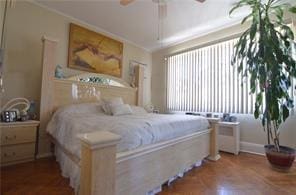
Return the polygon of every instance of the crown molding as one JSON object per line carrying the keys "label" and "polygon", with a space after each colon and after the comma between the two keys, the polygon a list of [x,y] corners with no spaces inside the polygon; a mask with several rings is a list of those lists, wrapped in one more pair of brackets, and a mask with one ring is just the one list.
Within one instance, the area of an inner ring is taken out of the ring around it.
{"label": "crown molding", "polygon": [[38,2],[34,0],[26,0],[26,1],[46,10],[57,14],[67,18],[70,20],[73,20],[74,23],[75,21],[82,25],[84,25],[90,28],[92,29],[90,30],[94,30],[107,36],[109,36],[113,38],[132,45],[141,49],[149,53],[151,53],[151,50],[150,50],[135,43],[118,35],[114,34],[103,29],[97,26],[91,24],[85,21],[69,15],[61,12],[55,9],[49,7]]}

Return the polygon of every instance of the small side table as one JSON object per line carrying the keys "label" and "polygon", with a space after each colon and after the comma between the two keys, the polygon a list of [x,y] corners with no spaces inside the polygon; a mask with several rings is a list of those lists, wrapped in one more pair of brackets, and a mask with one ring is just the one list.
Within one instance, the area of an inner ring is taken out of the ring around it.
{"label": "small side table", "polygon": [[1,166],[5,166],[25,162],[32,161],[35,159],[36,147],[36,140],[37,132],[39,124],[39,121],[28,120],[23,122],[11,122],[5,123],[1,122],[0,125],[1,141],[0,146],[1,144]]}
{"label": "small side table", "polygon": [[218,125],[218,140],[219,150],[222,151],[228,152],[237,155],[239,154],[240,146],[240,129],[239,122],[219,122]]}

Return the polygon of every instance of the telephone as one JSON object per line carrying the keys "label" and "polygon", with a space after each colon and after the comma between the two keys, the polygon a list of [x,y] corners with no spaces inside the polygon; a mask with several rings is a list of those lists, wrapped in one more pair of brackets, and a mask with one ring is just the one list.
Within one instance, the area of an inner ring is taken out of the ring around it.
{"label": "telephone", "polygon": [[[7,122],[13,122],[21,119],[21,116],[26,116],[28,111],[30,107],[30,103],[28,99],[24,98],[14,98],[9,101],[2,107],[1,112],[2,121]],[[23,108],[20,108],[21,107]]]}

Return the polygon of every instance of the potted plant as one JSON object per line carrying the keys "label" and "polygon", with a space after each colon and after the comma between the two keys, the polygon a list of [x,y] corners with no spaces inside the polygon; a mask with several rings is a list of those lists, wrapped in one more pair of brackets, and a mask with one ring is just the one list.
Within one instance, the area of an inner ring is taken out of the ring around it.
{"label": "potted plant", "polygon": [[293,108],[293,97],[289,92],[292,86],[292,81],[296,76],[296,63],[295,59],[296,45],[293,32],[289,26],[284,22],[284,13],[287,9],[292,13],[296,13],[296,7],[284,3],[280,0],[268,0],[264,1],[258,0],[241,0],[235,4],[230,13],[239,8],[246,6],[250,8],[250,13],[242,20],[242,24],[250,20],[250,26],[240,37],[235,47],[232,64],[237,66],[239,72],[250,78],[250,85],[251,93],[256,95],[255,109],[254,114],[256,119],[261,118],[264,130],[267,134],[268,145],[265,145],[266,156],[271,164],[275,167],[283,169],[289,169],[293,164],[295,157],[295,149],[280,145],[280,125],[285,122]]}

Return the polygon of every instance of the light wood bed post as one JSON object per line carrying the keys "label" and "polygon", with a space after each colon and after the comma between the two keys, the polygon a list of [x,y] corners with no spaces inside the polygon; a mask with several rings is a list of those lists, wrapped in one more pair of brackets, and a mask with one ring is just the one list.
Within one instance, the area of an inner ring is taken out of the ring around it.
{"label": "light wood bed post", "polygon": [[213,119],[208,119],[208,120],[210,124],[212,129],[211,134],[210,140],[211,144],[210,149],[210,156],[208,158],[209,160],[216,161],[220,159],[222,157],[219,155],[218,140],[218,130],[217,126],[220,119],[211,118]]}
{"label": "light wood bed post", "polygon": [[46,132],[46,127],[52,115],[53,110],[54,92],[54,82],[53,82],[55,74],[55,65],[57,41],[51,38],[43,36],[42,39],[43,44],[42,67],[42,84],[41,88],[40,111],[40,124],[38,142],[38,153],[37,158],[45,157],[51,155],[50,146],[50,142],[48,136]]}
{"label": "light wood bed post", "polygon": [[120,136],[106,131],[101,131],[82,135],[79,136],[82,144],[81,153],[81,167],[80,184],[79,195],[115,195],[116,167],[116,144],[120,141]]}
{"label": "light wood bed post", "polygon": [[135,67],[135,82],[137,89],[137,105],[139,106],[143,106],[143,102],[144,86],[144,68],[142,66],[138,65],[136,66]]}

